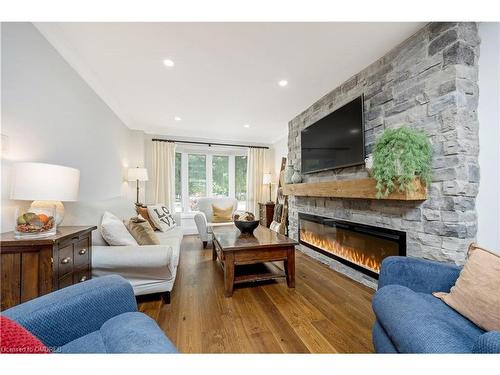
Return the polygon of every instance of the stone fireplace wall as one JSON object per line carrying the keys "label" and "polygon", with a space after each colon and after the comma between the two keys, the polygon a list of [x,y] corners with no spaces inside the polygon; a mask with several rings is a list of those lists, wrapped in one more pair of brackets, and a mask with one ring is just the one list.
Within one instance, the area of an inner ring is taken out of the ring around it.
{"label": "stone fireplace wall", "polygon": [[[325,198],[289,197],[289,232],[292,238],[298,239],[298,213],[302,212],[399,230],[407,232],[407,256],[463,263],[469,245],[475,238],[477,227],[475,204],[479,181],[478,153],[479,149],[477,112],[478,96],[478,62],[480,42],[476,23],[430,23],[386,55],[327,94],[289,122],[288,159],[300,170],[301,130],[358,96],[364,93],[365,139],[366,154],[370,154],[375,141],[385,129],[406,126],[426,132],[433,147],[433,179],[429,189],[429,198],[423,202]],[[303,175],[304,182],[368,177],[363,166]],[[301,246],[301,250],[328,264],[333,268],[367,284],[374,285],[373,280],[333,260]]]}

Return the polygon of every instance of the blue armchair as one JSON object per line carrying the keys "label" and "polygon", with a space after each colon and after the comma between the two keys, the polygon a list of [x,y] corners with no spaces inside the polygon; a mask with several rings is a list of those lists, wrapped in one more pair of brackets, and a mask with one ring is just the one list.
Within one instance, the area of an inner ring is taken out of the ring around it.
{"label": "blue armchair", "polygon": [[449,292],[459,275],[461,268],[449,264],[407,257],[388,257],[383,261],[379,279],[378,290],[374,296],[372,304],[376,319],[372,334],[374,346],[377,353],[500,353],[500,331],[485,332],[430,293],[437,291]]}
{"label": "blue armchair", "polygon": [[86,282],[62,289],[19,305],[1,313],[7,317],[17,322],[37,337],[54,352],[59,353],[177,353],[176,348],[168,339],[155,321],[142,313],[138,312],[135,297],[130,283],[118,275],[113,275],[90,280]]}

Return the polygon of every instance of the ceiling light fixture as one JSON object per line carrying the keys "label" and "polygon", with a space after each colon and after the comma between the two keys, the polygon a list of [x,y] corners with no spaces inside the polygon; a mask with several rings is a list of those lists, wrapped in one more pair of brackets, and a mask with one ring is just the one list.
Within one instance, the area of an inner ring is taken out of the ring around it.
{"label": "ceiling light fixture", "polygon": [[169,59],[165,59],[164,61],[163,59],[163,63],[166,67],[170,68],[174,67],[175,64],[173,60]]}
{"label": "ceiling light fixture", "polygon": [[279,86],[284,87],[288,85],[288,81],[286,80],[281,80],[278,82]]}
{"label": "ceiling light fixture", "polygon": [[248,124],[244,124],[243,127],[246,128],[250,128],[250,125]]}
{"label": "ceiling light fixture", "polygon": [[182,120],[179,116],[175,116],[174,118],[175,119],[173,120],[178,122]]}

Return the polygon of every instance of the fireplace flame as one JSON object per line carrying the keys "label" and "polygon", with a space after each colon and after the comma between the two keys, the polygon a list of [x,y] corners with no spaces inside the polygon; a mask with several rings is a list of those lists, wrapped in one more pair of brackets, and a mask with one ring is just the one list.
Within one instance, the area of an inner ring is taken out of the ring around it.
{"label": "fireplace flame", "polygon": [[344,245],[328,237],[322,237],[311,231],[301,228],[300,231],[300,239],[305,242],[311,245],[345,259],[353,263],[357,264],[374,272],[379,273],[382,259],[378,259],[375,255],[369,256],[355,248]]}

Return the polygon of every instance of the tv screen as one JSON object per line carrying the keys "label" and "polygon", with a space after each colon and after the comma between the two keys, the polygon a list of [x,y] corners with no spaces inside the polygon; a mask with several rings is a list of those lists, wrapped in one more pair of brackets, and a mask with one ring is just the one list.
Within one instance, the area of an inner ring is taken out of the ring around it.
{"label": "tv screen", "polygon": [[343,106],[301,131],[301,159],[302,173],[308,173],[362,164],[365,157],[364,152],[363,97],[359,97]]}

